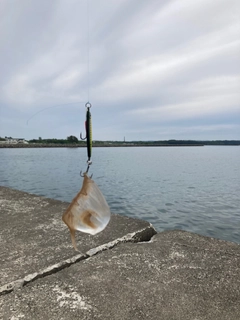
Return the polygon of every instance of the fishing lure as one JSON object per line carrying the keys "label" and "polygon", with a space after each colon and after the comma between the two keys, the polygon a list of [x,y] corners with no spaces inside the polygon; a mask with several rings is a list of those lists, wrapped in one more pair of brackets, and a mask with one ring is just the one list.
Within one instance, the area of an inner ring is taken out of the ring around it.
{"label": "fishing lure", "polygon": [[82,187],[78,194],[74,198],[63,215],[62,219],[69,229],[73,246],[77,252],[78,250],[76,245],[75,234],[76,230],[94,235],[104,230],[108,223],[109,223],[111,214],[110,209],[104,197],[96,183],[87,175],[89,168],[92,163],[91,159],[92,141],[91,112],[90,114],[91,103],[86,104],[87,109],[85,126],[86,130],[86,137],[83,139],[81,134],[80,137],[83,140],[87,139],[87,153],[88,157],[87,164],[88,164],[87,169],[85,173],[79,173],[83,178],[83,182]]}
{"label": "fishing lure", "polygon": [[81,140],[86,140],[87,142],[87,149],[88,161],[87,159],[88,166],[86,172],[88,172],[89,168],[92,163],[91,159],[92,145],[92,128],[91,115],[90,111],[91,105],[88,101],[85,105],[85,106],[87,109],[86,113],[86,117],[85,126],[86,134],[85,138],[82,138],[82,133],[80,133],[80,136]]}

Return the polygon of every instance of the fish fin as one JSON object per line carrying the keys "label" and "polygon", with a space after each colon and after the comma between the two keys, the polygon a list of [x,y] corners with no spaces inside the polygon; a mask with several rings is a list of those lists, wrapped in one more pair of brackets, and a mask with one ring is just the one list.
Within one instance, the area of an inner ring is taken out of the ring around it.
{"label": "fish fin", "polygon": [[77,249],[75,237],[75,230],[74,229],[70,229],[71,238],[72,244],[75,250],[79,252],[79,250]]}

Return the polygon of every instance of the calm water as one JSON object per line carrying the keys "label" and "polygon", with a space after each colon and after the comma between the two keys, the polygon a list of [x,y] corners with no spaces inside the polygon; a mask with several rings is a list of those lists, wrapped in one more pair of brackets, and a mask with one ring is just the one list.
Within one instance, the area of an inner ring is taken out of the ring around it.
{"label": "calm water", "polygon": [[[101,189],[113,213],[149,220],[158,231],[170,229],[181,229],[205,235],[240,243],[240,147],[222,146],[206,146],[204,147],[174,147],[110,148],[93,148],[93,164],[90,170],[94,179]],[[79,175],[79,170],[86,170],[86,149],[80,148],[40,148],[38,149],[0,149],[0,185],[6,186],[51,198],[70,202],[81,187],[82,179]]]}

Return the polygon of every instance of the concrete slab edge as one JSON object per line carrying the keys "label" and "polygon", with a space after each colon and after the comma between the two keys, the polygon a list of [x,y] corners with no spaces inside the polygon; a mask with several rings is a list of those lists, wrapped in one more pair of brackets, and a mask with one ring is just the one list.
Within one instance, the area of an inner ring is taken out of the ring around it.
{"label": "concrete slab edge", "polygon": [[81,261],[98,254],[104,251],[111,249],[119,244],[129,242],[135,242],[133,243],[139,242],[150,241],[153,236],[157,233],[153,226],[150,223],[149,226],[145,228],[132,233],[129,233],[122,237],[114,240],[107,243],[91,249],[84,254],[81,253],[76,255],[71,258],[67,259],[56,264],[50,266],[38,272],[33,273],[26,276],[24,278],[13,281],[0,287],[0,296],[6,294],[10,293],[15,290],[19,289],[28,284],[36,280],[58,272],[59,271]]}

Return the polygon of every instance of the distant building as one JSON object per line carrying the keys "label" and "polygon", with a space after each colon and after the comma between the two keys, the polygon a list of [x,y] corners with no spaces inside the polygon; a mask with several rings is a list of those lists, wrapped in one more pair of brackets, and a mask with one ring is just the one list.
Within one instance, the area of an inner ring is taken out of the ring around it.
{"label": "distant building", "polygon": [[0,143],[7,144],[28,144],[28,140],[27,142],[24,138],[19,138],[5,137],[5,141],[0,141]]}

